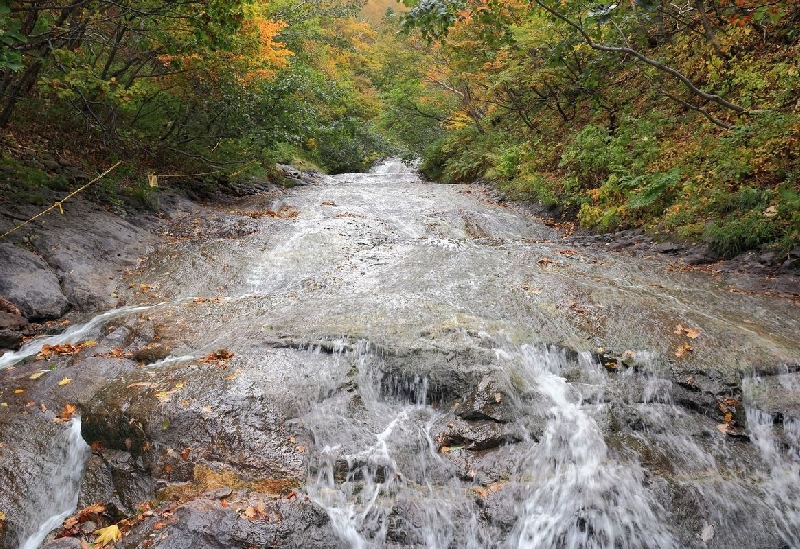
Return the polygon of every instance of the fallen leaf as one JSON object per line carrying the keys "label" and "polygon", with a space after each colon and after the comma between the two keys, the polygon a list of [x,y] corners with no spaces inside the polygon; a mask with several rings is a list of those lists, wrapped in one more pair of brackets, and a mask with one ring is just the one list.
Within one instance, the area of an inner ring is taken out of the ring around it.
{"label": "fallen leaf", "polygon": [[298,452],[302,453],[306,451],[306,447],[304,446],[297,446],[296,449]]}
{"label": "fallen leaf", "polygon": [[14,392],[14,394],[19,394],[24,393],[24,389],[15,389]]}
{"label": "fallen leaf", "polygon": [[679,348],[675,353],[675,357],[682,358],[688,352],[693,352],[694,350],[689,344],[685,344]]}
{"label": "fallen leaf", "polygon": [[108,543],[113,543],[122,539],[122,535],[117,525],[112,525],[107,527],[96,530],[97,537],[94,542],[94,546],[103,546]]}
{"label": "fallen leaf", "polygon": [[191,450],[191,447],[188,447],[183,450],[180,453],[181,458],[185,460],[188,460]]}
{"label": "fallen leaf", "polygon": [[501,403],[502,399],[502,394],[498,392],[494,394],[494,399],[496,403]]}
{"label": "fallen leaf", "polygon": [[150,388],[155,386],[157,384],[150,382],[135,382],[128,385],[127,388],[142,387]]}
{"label": "fallen leaf", "polygon": [[96,341],[90,340],[74,345],[69,342],[62,344],[52,346],[47,344],[43,345],[41,351],[36,355],[37,360],[46,359],[56,355],[73,355],[86,348],[97,345]]}
{"label": "fallen leaf", "polygon": [[155,530],[159,530],[164,528],[165,524],[162,522],[158,522],[153,525],[153,529]]}
{"label": "fallen leaf", "polygon": [[696,339],[699,336],[701,332],[700,330],[695,328],[696,329],[684,329],[686,336],[692,339]]}
{"label": "fallen leaf", "polygon": [[32,374],[31,375],[28,379],[34,380],[38,379],[44,375],[45,374],[49,372],[49,370],[39,370],[39,371]]}
{"label": "fallen leaf", "polygon": [[480,487],[476,487],[472,489],[474,490],[474,492],[484,498],[488,498],[489,494],[488,490],[484,488]]}
{"label": "fallen leaf", "polygon": [[684,328],[683,327],[681,324],[677,324],[677,325],[673,333],[677,334],[678,335],[682,335],[683,333]]}
{"label": "fallen leaf", "polygon": [[244,515],[251,521],[255,520],[258,514],[256,508],[252,506],[248,506],[244,511]]}
{"label": "fallen leaf", "polygon": [[122,358],[126,358],[134,356],[132,351],[126,352],[119,348],[115,348],[107,352],[94,355],[92,355],[96,357],[115,358],[119,359]]}
{"label": "fallen leaf", "polygon": [[60,381],[58,383],[59,386],[63,386],[68,384],[71,383],[72,379],[67,377],[65,377]]}
{"label": "fallen leaf", "polygon": [[227,349],[222,348],[212,352],[205,356],[200,359],[200,362],[209,364],[213,364],[217,366],[223,366],[225,361],[231,359],[235,354]]}
{"label": "fallen leaf", "polygon": [[70,404],[65,404],[63,409],[54,420],[56,422],[62,422],[69,421],[72,417],[76,410],[76,407]]}

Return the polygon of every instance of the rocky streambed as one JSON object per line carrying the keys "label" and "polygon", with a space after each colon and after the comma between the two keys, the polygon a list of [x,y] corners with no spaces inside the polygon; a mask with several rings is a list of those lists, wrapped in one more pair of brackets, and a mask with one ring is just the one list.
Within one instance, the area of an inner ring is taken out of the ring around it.
{"label": "rocky streambed", "polygon": [[[0,356],[0,504],[3,548],[38,543],[41,524],[60,513],[69,519],[48,538],[47,547],[80,547],[81,541],[116,540],[117,547],[792,547],[800,544],[800,498],[792,488],[800,479],[800,310],[791,275],[777,281],[687,269],[659,255],[631,252],[635,244],[612,250],[563,235],[523,212],[497,203],[480,187],[428,185],[399,163],[388,163],[372,173],[312,178],[290,192],[269,191],[207,207],[177,201],[166,220],[130,231],[132,244],[119,247],[118,273],[92,271],[103,290],[102,317],[74,314],[71,333]],[[69,288],[64,275],[57,286],[70,304]],[[54,508],[56,485],[69,488]],[[69,438],[79,420],[83,442]],[[23,309],[20,296],[5,295]]]}

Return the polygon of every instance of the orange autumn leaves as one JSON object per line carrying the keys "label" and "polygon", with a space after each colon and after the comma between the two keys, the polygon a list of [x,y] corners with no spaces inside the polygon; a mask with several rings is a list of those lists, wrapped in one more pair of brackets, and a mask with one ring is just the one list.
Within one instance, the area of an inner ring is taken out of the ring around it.
{"label": "orange autumn leaves", "polygon": [[[697,328],[687,328],[679,324],[677,324],[673,333],[678,335],[682,335],[692,340],[696,339],[701,334],[701,330]],[[683,343],[674,353],[677,358],[683,358],[686,354],[694,351],[694,348],[688,343]]]}
{"label": "orange autumn leaves", "polygon": [[88,341],[74,345],[69,342],[63,343],[65,344],[52,345],[45,344],[37,355],[36,360],[49,359],[57,355],[74,355],[86,348],[96,345],[96,342],[92,341]]}

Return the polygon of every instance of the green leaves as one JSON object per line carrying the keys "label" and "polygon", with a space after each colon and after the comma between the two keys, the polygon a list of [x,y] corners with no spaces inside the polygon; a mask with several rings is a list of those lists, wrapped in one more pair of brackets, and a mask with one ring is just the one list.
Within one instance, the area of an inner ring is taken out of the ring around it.
{"label": "green leaves", "polygon": [[16,72],[22,69],[24,66],[22,62],[22,53],[17,47],[22,44],[27,43],[27,37],[20,32],[21,24],[18,20],[10,19],[11,11],[9,5],[0,5],[0,71],[9,70]]}
{"label": "green leaves", "polygon": [[437,40],[446,37],[449,30],[458,18],[458,13],[466,7],[466,0],[403,0],[404,5],[411,7],[410,11],[403,16],[403,26],[405,31],[418,30],[427,40]]}

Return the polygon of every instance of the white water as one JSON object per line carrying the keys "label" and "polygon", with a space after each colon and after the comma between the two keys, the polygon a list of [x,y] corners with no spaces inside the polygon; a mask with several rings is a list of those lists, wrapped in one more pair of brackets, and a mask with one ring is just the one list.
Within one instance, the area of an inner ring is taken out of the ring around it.
{"label": "white water", "polygon": [[[426,405],[427,379],[396,380],[381,373],[381,361],[363,345],[351,353],[341,352],[338,359],[351,361],[358,369],[357,397],[346,394],[324,401],[304,419],[321,451],[310,469],[307,492],[327,512],[338,535],[349,547],[366,549],[391,544],[445,549],[452,547],[480,548],[675,549],[686,547],[725,547],[735,538],[742,512],[753,516],[767,540],[777,531],[788,547],[800,547],[800,493],[796,489],[800,473],[800,421],[792,420],[777,427],[771,416],[748,407],[747,419],[757,456],[747,443],[724,438],[699,439],[690,434],[698,420],[671,402],[671,381],[647,373],[635,374],[633,370],[611,376],[587,354],[569,360],[562,351],[533,346],[497,350],[499,366],[513,378],[522,398],[515,403],[520,418],[538,416],[546,418],[542,435],[516,443],[505,456],[508,473],[496,497],[480,484],[481,465],[470,465],[470,454],[455,447],[448,457],[438,452],[437,435],[447,428],[448,412]],[[608,419],[614,407],[623,406],[645,423],[627,436],[629,449],[610,448]],[[515,509],[513,526],[505,532],[493,526],[475,496],[482,492],[490,498],[512,498]],[[649,458],[662,455],[671,488],[652,476],[652,462],[645,468],[634,448]],[[465,467],[477,467],[479,473],[471,484],[453,456],[465,456]],[[676,512],[689,512],[693,531],[675,521],[676,505],[692,505]],[[671,497],[685,498],[675,505]]]}
{"label": "white water", "polygon": [[[732,439],[716,430],[714,410],[700,413],[674,403],[670,366],[705,371],[750,360],[761,363],[796,354],[797,317],[790,305],[753,296],[742,299],[714,280],[665,270],[665,264],[589,250],[572,250],[534,222],[485,200],[474,187],[429,186],[395,161],[368,174],[345,174],[295,191],[285,199],[302,213],[295,219],[265,220],[264,230],[243,240],[201,243],[199,250],[220,255],[211,263],[188,242],[150,275],[174,302],[223,291],[240,296],[198,306],[174,307],[153,323],[184,323],[173,341],[192,354],[149,365],[155,369],[224,345],[244,359],[263,355],[278,336],[291,345],[344,336],[333,355],[356,369],[355,380],[311,378],[287,387],[292,399],[313,402],[301,419],[315,439],[308,449],[307,494],[326,510],[339,537],[350,547],[509,548],[513,547],[610,548],[735,547],[742,538],[752,547],[800,546],[797,486],[800,424],[790,418],[780,425],[751,405],[748,410],[753,444]],[[421,363],[397,366],[387,376],[383,359],[365,345],[348,352],[349,342],[361,338],[374,340],[390,353],[453,352],[452,376],[466,375],[470,366],[495,370],[515,388],[514,442],[483,453],[454,447],[445,455],[436,440],[454,418],[448,401],[443,408],[429,403],[429,379],[415,375]],[[670,361],[661,373],[627,371],[610,374],[584,354],[577,362],[561,353],[518,343],[554,341],[577,348],[647,348],[635,354]],[[703,328],[692,355],[675,362],[675,322]],[[459,354],[477,350],[497,352],[483,363],[459,365]],[[41,340],[28,352],[78,336],[69,331],[55,340]],[[16,353],[0,361],[24,359]]]}
{"label": "white water", "polygon": [[68,517],[76,510],[80,485],[90,449],[81,436],[81,422],[79,417],[71,419],[62,435],[53,440],[50,455],[46,456],[48,461],[44,471],[40,478],[42,485],[31,487],[33,495],[30,508],[37,518],[30,524],[30,529],[35,531],[23,533],[20,549],[37,549],[49,533],[60,526],[63,520]]}
{"label": "white water", "polygon": [[153,306],[127,306],[104,312],[94,317],[86,323],[72,326],[60,334],[36,339],[29,342],[17,351],[4,353],[0,358],[0,371],[40,352],[44,345],[54,346],[69,342],[76,343],[90,336],[96,335],[100,328],[113,319],[120,316],[150,309]]}
{"label": "white water", "polygon": [[[603,405],[584,404],[582,394],[563,377],[563,370],[571,366],[561,353],[551,352],[543,353],[539,348],[522,347],[522,371],[541,393],[550,399],[551,405],[547,411],[548,421],[544,436],[532,449],[521,466],[528,476],[529,493],[522,507],[522,515],[507,546],[523,548],[562,547],[601,549],[611,549],[620,547],[669,549],[678,546],[657,515],[659,505],[643,486],[643,472],[636,461],[620,462],[609,455],[604,436],[594,417],[602,412]],[[584,372],[590,373],[596,383],[602,383],[603,374],[600,366],[583,354],[577,363]]]}

